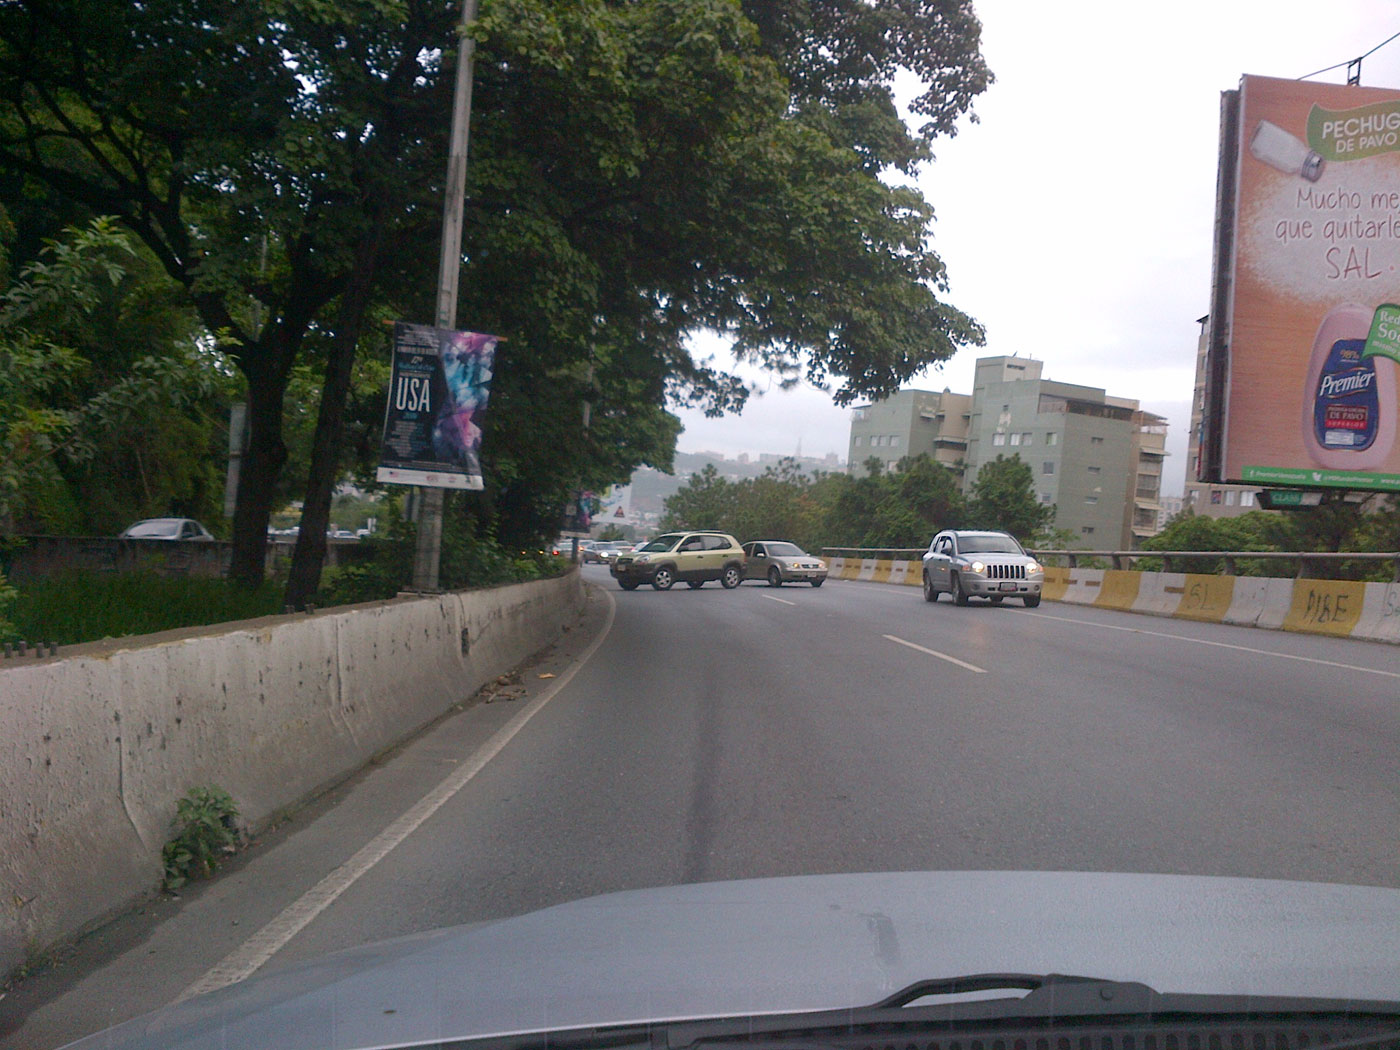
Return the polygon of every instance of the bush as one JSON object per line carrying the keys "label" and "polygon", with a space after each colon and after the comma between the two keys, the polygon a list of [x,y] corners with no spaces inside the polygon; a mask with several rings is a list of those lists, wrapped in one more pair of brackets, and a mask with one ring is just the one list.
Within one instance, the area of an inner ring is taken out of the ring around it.
{"label": "bush", "polygon": [[207,878],[216,870],[225,855],[235,852],[238,844],[237,808],[228,793],[217,787],[195,788],[178,802],[174,826],[174,837],[162,847],[166,889],[177,889],[191,878]]}
{"label": "bush", "polygon": [[[62,645],[252,618],[277,613],[281,607],[281,585],[270,580],[252,591],[216,577],[163,577],[151,572],[116,574],[72,569],[56,576],[26,581],[8,617],[12,621],[9,640],[22,639],[35,642],[50,642]],[[0,596],[0,615],[4,612]]]}

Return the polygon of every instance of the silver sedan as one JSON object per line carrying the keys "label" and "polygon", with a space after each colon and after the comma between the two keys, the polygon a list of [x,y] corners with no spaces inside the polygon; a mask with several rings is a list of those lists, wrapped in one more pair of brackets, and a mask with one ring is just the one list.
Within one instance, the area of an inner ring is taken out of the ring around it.
{"label": "silver sedan", "polygon": [[777,587],[786,582],[805,582],[819,588],[828,576],[828,567],[824,561],[804,551],[796,545],[787,541],[752,541],[742,546],[746,556],[745,580],[765,580],[772,586]]}

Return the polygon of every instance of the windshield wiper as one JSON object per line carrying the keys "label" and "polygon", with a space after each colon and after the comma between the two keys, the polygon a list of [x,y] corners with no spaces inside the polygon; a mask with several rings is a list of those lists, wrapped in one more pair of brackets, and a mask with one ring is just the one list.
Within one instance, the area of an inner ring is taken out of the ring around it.
{"label": "windshield wiper", "polygon": [[[653,1033],[652,1050],[815,1050],[880,1050],[913,1046],[920,1050],[965,1050],[980,1038],[986,1048],[1054,1036],[1090,1037],[1093,1046],[1121,1050],[1152,1034],[1156,1046],[1189,1046],[1321,1048],[1400,1046],[1400,1003],[1290,997],[1161,993],[1142,983],[1060,974],[991,973],[918,981],[871,1005],[840,1010],[673,1024]],[[938,1002],[938,998],[1000,991],[1027,994]]]}

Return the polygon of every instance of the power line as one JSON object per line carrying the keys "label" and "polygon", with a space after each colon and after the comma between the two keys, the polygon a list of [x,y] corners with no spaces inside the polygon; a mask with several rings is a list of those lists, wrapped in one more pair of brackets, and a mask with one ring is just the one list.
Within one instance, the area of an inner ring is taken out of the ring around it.
{"label": "power line", "polygon": [[[1302,80],[1346,66],[1349,72],[1349,83],[1357,83],[1359,79],[1359,69],[1361,61],[1382,47],[1400,37],[1400,31],[1368,51],[1354,59],[1347,60],[1302,76],[1295,79]],[[1355,79],[1350,75],[1353,68],[1356,70]]]}

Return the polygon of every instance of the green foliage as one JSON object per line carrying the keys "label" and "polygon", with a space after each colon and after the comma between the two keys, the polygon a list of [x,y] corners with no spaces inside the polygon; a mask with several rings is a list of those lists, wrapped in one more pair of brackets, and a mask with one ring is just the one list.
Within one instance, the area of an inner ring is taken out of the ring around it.
{"label": "green foliage", "polygon": [[0,572],[0,641],[13,640],[18,637],[14,625],[8,618],[9,613],[19,596],[18,591],[13,587],[9,585],[4,574]]}
{"label": "green foliage", "polygon": [[[640,0],[636,2],[491,0],[470,31],[478,46],[459,314],[464,325],[504,335],[482,455],[488,487],[472,506],[473,530],[515,550],[551,535],[570,492],[624,479],[638,464],[669,467],[679,424],[667,406],[696,404],[718,414],[741,405],[748,391],[736,376],[691,355],[689,337],[703,328],[731,337],[737,356],[789,380],[801,375],[833,389],[838,402],[880,394],[982,337],[980,326],[948,303],[945,269],[931,248],[932,207],[906,179],[884,179],[887,170],[911,174],[991,79],[978,52],[979,26],[969,3],[934,0]],[[127,0],[34,0],[0,7],[0,175],[47,187],[69,202],[118,214],[158,260],[246,380],[253,428],[235,524],[235,574],[255,580],[269,511],[303,486],[324,496],[352,454],[368,455],[373,398],[317,378],[343,375],[344,354],[383,355],[382,339],[364,333],[383,316],[431,317],[437,226],[456,47],[456,4],[189,0],[133,5]],[[906,128],[893,98],[895,79],[912,73],[922,83],[913,105],[924,126]],[[311,467],[301,459],[313,415],[329,433]],[[583,400],[593,405],[586,433],[579,416]],[[279,489],[289,444],[294,467]]]}
{"label": "green foliage", "polygon": [[172,837],[163,847],[164,883],[167,890],[177,889],[189,880],[211,877],[226,855],[236,852],[239,838],[237,825],[238,811],[232,797],[219,787],[196,787],[178,801]]}
{"label": "green foliage", "polygon": [[149,265],[107,218],[47,243],[0,298],[0,528],[111,533],[139,518],[179,510],[208,519],[219,481],[209,459],[210,424],[203,412],[218,383],[216,358],[196,348],[187,316],[161,301],[170,293],[166,282],[150,276]]}
{"label": "green foliage", "polygon": [[[439,576],[441,588],[449,590],[525,581],[559,575],[571,568],[567,559],[556,558],[537,546],[524,550],[508,548],[491,535],[475,531],[480,521],[464,511],[465,496],[450,492],[444,510],[444,523]],[[359,541],[354,562],[325,571],[316,602],[325,607],[392,598],[412,584],[416,529],[402,518],[396,502],[385,505],[380,535]]]}
{"label": "green foliage", "polygon": [[120,574],[72,570],[50,577],[26,581],[12,607],[9,640],[43,641],[64,645],[258,617],[281,612],[279,588],[270,582],[255,590],[237,587],[222,579],[202,577],[164,577],[151,572]]}
{"label": "green foliage", "polygon": [[1031,468],[1015,453],[1008,459],[999,453],[995,459],[982,465],[973,482],[968,514],[970,527],[1005,531],[1029,543],[1052,523],[1055,508],[1039,503],[1035,493]]}

